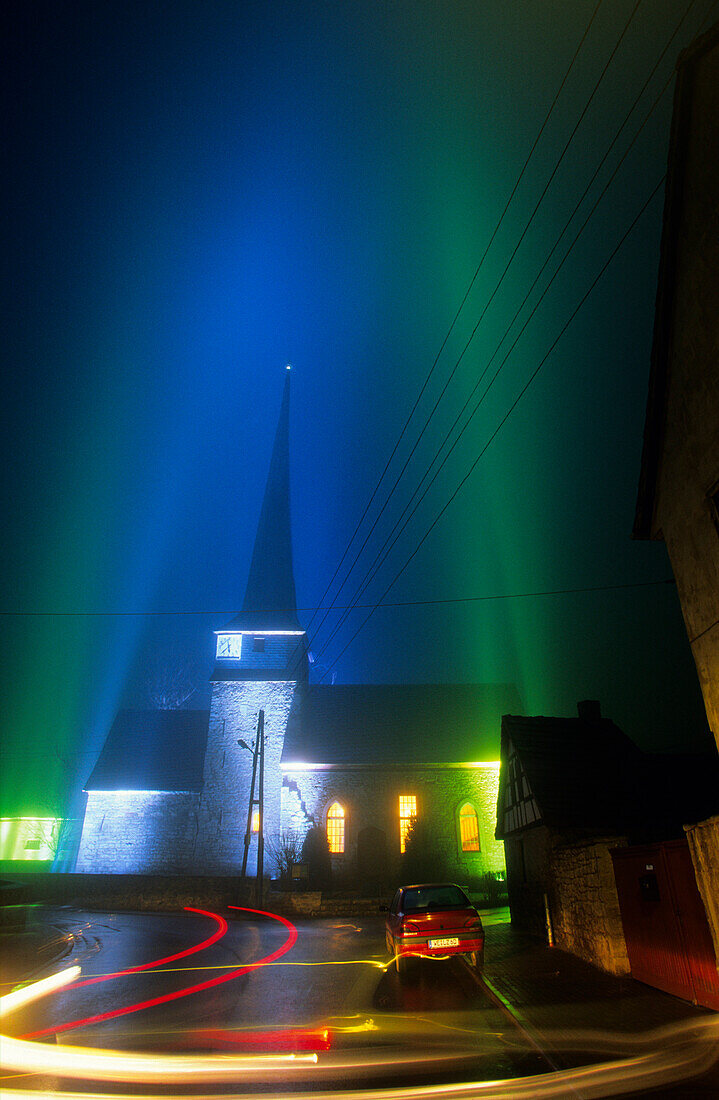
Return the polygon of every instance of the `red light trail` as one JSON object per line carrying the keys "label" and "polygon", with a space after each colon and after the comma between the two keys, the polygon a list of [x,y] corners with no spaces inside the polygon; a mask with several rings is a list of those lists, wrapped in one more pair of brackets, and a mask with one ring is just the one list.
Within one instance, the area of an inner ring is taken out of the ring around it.
{"label": "red light trail", "polygon": [[[214,977],[203,982],[136,1003],[91,1016],[66,1022],[55,1026],[24,1035],[23,1039],[33,1039],[116,1018],[158,1005],[171,1002],[190,995],[225,983],[270,963],[285,955],[296,943],[298,936],[297,928],[288,920],[282,916],[264,911],[237,906],[229,906],[228,908],[271,918],[280,922],[288,929],[289,934],[284,944],[273,952],[257,961],[238,968],[227,974]],[[112,977],[137,972],[153,964],[145,964],[144,966],[102,977]],[[227,930],[226,921],[217,914],[207,912],[207,915],[226,925],[222,934]],[[220,938],[220,929],[210,938],[214,942]],[[70,988],[76,988],[83,983],[78,983]],[[185,954],[199,949],[195,947]],[[206,912],[199,910],[192,910],[196,912]]]}
{"label": "red light trail", "polygon": [[221,915],[191,907],[184,907],[185,911],[197,913],[209,917],[218,922],[218,928],[210,937],[198,944],[177,953],[136,966],[112,973],[93,977],[73,983],[70,989],[75,989],[116,978],[140,972],[167,964],[187,957],[211,946],[225,935],[228,929],[227,921]]}

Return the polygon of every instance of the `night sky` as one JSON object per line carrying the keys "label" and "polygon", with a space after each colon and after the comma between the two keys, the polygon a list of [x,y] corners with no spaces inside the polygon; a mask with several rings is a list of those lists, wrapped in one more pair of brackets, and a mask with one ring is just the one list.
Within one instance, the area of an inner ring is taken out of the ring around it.
{"label": "night sky", "polygon": [[[177,652],[199,669],[195,706],[206,706],[213,633],[241,607],[287,362],[293,363],[291,425],[293,535],[298,605],[318,605],[430,370],[598,0],[505,0],[380,2],[23,3],[11,14],[5,65],[13,174],[5,183],[9,233],[4,301],[3,506],[3,813],[60,812],[67,778],[86,779],[118,705],[146,706],[145,680],[153,655]],[[337,612],[310,643],[337,682],[504,682],[516,684],[527,714],[573,715],[577,699],[594,698],[643,748],[703,745],[706,722],[674,586],[658,583],[672,576],[664,545],[631,542],[649,366],[663,193],[657,192],[562,336],[564,327],[658,184],[666,166],[673,82],[660,100],[456,448],[360,602],[378,601],[478,457],[476,467],[385,598],[387,602],[460,601],[379,609],[342,653],[366,613],[357,610],[322,650]],[[538,211],[338,603],[348,603],[486,366],[482,393],[668,78],[680,50],[717,15],[712,0],[603,0],[379,493],[391,487],[482,312],[629,18],[635,12]],[[494,351],[654,65],[682,19],[680,28],[503,346]],[[488,441],[539,364],[541,368],[486,450]],[[598,588],[609,590],[531,597],[521,593]],[[103,614],[169,611],[196,613],[176,616]]]}

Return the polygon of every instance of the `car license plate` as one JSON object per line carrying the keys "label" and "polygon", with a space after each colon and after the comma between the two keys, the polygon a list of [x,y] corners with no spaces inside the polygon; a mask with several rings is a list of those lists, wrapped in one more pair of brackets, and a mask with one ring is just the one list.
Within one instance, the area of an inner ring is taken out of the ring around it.
{"label": "car license plate", "polygon": [[430,939],[429,943],[430,948],[441,948],[458,946],[459,942],[458,937],[446,937],[448,938]]}

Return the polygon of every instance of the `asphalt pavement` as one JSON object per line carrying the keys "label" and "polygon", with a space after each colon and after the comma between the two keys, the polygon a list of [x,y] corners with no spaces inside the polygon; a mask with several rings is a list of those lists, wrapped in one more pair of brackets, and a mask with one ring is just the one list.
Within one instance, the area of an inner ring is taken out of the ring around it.
{"label": "asphalt pavement", "polygon": [[[484,914],[486,939],[484,980],[480,981],[458,960],[451,963],[420,962],[405,981],[386,968],[381,917],[373,913],[364,917],[295,921],[300,937],[290,952],[258,970],[247,968],[256,960],[278,950],[287,939],[286,926],[236,916],[223,939],[195,957],[55,997],[53,1004],[23,1017],[23,1026],[53,1026],[64,1020],[110,1011],[119,1003],[146,1000],[167,989],[207,980],[208,975],[237,975],[212,990],[127,1017],[86,1025],[64,1035],[60,1041],[112,1046],[176,1041],[178,1036],[220,1026],[222,1030],[323,1026],[329,1020],[347,1044],[353,1028],[370,1022],[384,1041],[414,1040],[432,1044],[439,1033],[483,1036],[521,1034],[516,1053],[523,1072],[540,1073],[626,1057],[633,1043],[648,1032],[657,1036],[656,1045],[675,1028],[700,1023],[717,1015],[627,978],[616,978],[556,948],[550,948],[517,932],[506,919],[506,910]],[[60,909],[36,915],[27,931],[0,935],[0,975],[5,993],[17,982],[37,978],[78,961],[85,975],[100,975],[176,954],[202,941],[215,926],[198,914],[106,914]],[[719,1072],[716,1063],[710,1071],[680,1084],[657,1081],[648,1094],[663,1100],[718,1100]],[[487,1060],[487,1073],[518,1073],[504,1062]]]}

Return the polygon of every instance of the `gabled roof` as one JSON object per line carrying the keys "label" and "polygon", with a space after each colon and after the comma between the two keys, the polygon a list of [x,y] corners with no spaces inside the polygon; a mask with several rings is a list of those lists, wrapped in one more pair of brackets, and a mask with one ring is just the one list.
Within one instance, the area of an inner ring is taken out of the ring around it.
{"label": "gabled roof", "polygon": [[541,824],[556,828],[628,835],[633,842],[682,836],[682,825],[708,817],[719,811],[719,758],[714,751],[696,754],[653,754],[643,752],[609,719],[504,716],[502,720],[500,785],[498,799],[498,838],[503,838],[501,827],[509,753],[514,748],[538,808]]}
{"label": "gabled roof", "polygon": [[94,769],[85,786],[86,790],[200,791],[202,786],[209,712],[196,710],[121,710],[116,717]]}
{"label": "gabled roof", "polygon": [[511,685],[432,684],[354,685],[313,685],[297,695],[290,715],[282,760],[284,764],[298,763],[361,764],[463,763],[499,760],[500,715],[510,707],[516,708],[520,701],[515,687]]}
{"label": "gabled roof", "polygon": [[281,407],[254,547],[242,611],[228,625],[228,629],[257,631],[268,630],[300,630],[297,614],[292,554],[290,507],[289,456],[289,418],[290,372],[288,368],[286,376]]}
{"label": "gabled roof", "polygon": [[512,747],[516,751],[540,813],[541,824],[557,827],[590,828],[613,831],[621,830],[634,821],[641,792],[637,787],[639,767],[643,754],[612,721],[605,719],[556,718],[504,715],[501,727],[501,748],[502,770],[499,795],[500,819],[506,774],[506,764]]}

